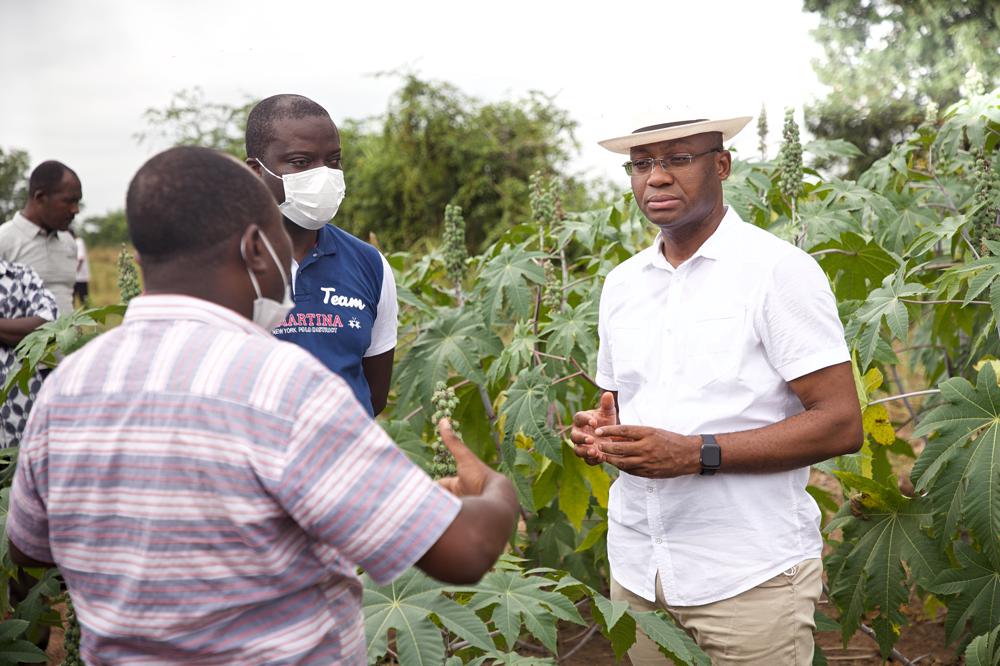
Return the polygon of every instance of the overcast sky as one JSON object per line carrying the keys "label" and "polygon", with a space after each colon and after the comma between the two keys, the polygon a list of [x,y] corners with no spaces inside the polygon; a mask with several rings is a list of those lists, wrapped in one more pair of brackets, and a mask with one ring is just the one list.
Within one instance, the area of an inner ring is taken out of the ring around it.
{"label": "overcast sky", "polygon": [[[146,127],[142,116],[147,107],[165,107],[177,90],[200,86],[209,100],[233,104],[281,92],[301,93],[326,106],[335,121],[381,114],[399,80],[372,77],[375,72],[408,68],[425,78],[446,81],[486,101],[520,97],[530,90],[543,90],[578,121],[582,149],[572,170],[626,181],[619,157],[596,146],[595,141],[632,130],[639,112],[670,107],[719,115],[757,115],[762,103],[767,105],[772,145],[777,145],[784,106],[800,107],[823,93],[810,64],[821,52],[808,33],[819,19],[801,11],[801,0],[612,2],[511,0],[502,3],[304,0],[283,2],[251,0],[0,0],[0,22],[5,28],[0,44],[0,147],[28,150],[33,166],[45,159],[58,159],[75,168],[82,180],[86,216],[122,207],[128,181],[143,161],[166,145],[138,144],[133,136]],[[756,155],[756,136],[753,123],[734,142],[744,156]]]}

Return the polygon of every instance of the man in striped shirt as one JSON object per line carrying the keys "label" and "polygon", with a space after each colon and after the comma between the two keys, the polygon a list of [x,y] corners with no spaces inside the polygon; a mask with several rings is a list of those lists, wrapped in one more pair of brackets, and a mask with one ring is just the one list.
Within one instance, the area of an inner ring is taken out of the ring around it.
{"label": "man in striped shirt", "polygon": [[141,257],[146,292],[132,301],[123,323],[65,359],[42,388],[24,436],[7,525],[12,555],[25,565],[57,564],[64,575],[81,625],[81,654],[93,664],[365,664],[359,566],[379,582],[389,581],[414,564],[431,575],[450,582],[474,582],[496,561],[515,523],[518,503],[510,482],[481,463],[442,422],[442,431],[458,462],[458,477],[437,485],[409,461],[371,419],[344,382],[294,345],[275,340],[265,328],[285,308],[291,251],[278,209],[264,185],[243,165],[207,149],[187,147],[168,150],[147,162],[132,180],[126,201],[130,236]]}

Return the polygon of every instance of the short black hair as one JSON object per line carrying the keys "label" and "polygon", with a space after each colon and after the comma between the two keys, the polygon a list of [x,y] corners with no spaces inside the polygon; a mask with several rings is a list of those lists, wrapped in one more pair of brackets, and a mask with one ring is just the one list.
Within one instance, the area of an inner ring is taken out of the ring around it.
{"label": "short black hair", "polygon": [[38,165],[31,173],[29,177],[29,197],[33,197],[38,192],[48,194],[58,190],[62,182],[66,171],[70,173],[79,181],[77,173],[61,162],[54,160],[47,160]]}
{"label": "short black hair", "polygon": [[279,94],[264,99],[255,105],[248,115],[245,134],[245,147],[248,158],[261,158],[273,139],[273,125],[276,120],[290,118],[296,119],[318,117],[330,118],[329,114],[321,105],[306,97],[294,94]]}
{"label": "short black hair", "polygon": [[207,148],[191,146],[170,148],[148,160],[138,171],[130,183],[126,199],[126,216],[130,239],[144,262],[157,263],[202,257],[223,249],[225,241],[242,233],[250,224],[267,225],[269,215],[277,215],[273,195],[252,171],[232,157]]}

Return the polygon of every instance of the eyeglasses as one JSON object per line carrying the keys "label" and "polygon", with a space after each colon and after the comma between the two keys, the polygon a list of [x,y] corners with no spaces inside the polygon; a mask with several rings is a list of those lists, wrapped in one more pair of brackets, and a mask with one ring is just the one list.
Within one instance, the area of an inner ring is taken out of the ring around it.
{"label": "eyeglasses", "polygon": [[684,153],[669,155],[663,158],[644,158],[628,161],[622,165],[629,176],[638,175],[648,175],[652,171],[654,164],[658,163],[663,171],[679,171],[691,165],[695,158],[716,152],[723,152],[723,147],[717,147],[710,150],[696,154]]}

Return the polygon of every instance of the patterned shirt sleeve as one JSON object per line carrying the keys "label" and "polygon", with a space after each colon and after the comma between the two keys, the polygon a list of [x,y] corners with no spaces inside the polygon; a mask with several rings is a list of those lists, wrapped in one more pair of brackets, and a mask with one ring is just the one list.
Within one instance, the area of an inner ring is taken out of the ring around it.
{"label": "patterned shirt sleeve", "polygon": [[53,296],[49,290],[45,288],[41,279],[34,270],[26,266],[22,266],[23,270],[19,281],[24,312],[23,317],[39,317],[51,321],[58,317],[57,305]]}
{"label": "patterned shirt sleeve", "polygon": [[21,552],[40,562],[53,562],[49,539],[48,519],[44,497],[47,493],[47,421],[43,408],[38,408],[29,420],[19,452],[15,477],[9,499],[9,511],[6,523],[7,536]]}
{"label": "patterned shirt sleeve", "polygon": [[365,570],[377,583],[389,582],[417,562],[441,536],[457,515],[461,505],[459,500],[443,489],[407,458],[379,426],[369,416],[338,377],[329,375],[305,394],[309,396],[300,407],[287,449],[283,475],[274,493],[289,515],[318,543],[334,549],[344,558]]}

